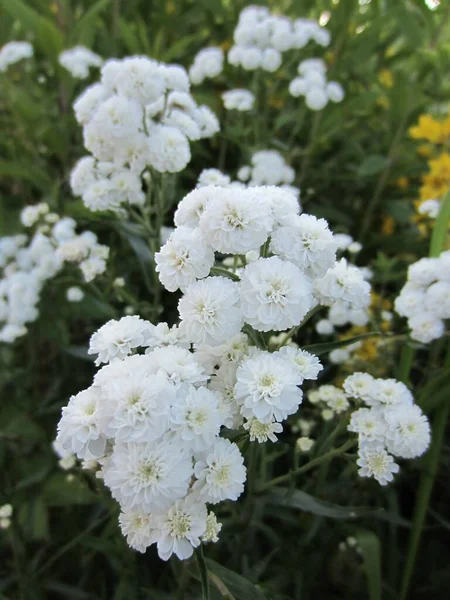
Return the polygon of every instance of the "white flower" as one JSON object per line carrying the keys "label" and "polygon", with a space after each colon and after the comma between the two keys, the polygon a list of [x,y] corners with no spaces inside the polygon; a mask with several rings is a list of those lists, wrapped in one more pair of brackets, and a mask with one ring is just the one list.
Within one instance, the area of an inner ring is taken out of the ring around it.
{"label": "white flower", "polygon": [[349,304],[351,308],[360,309],[366,307],[370,304],[370,284],[365,280],[361,271],[353,265],[349,264],[343,257],[336,263],[334,267],[329,269],[323,277],[314,281],[314,288],[316,296],[320,303],[325,305],[330,306],[337,301],[343,301]]}
{"label": "white flower", "polygon": [[426,292],[424,302],[427,311],[435,315],[441,319],[450,319],[450,282],[446,281],[437,281],[429,286]]}
{"label": "white flower", "polygon": [[[262,186],[259,185],[251,189],[255,195],[255,204],[261,204],[261,202],[268,202],[274,219],[274,225],[282,225],[289,224],[292,220],[296,218],[300,210],[300,205],[297,197],[293,192],[291,186],[283,185],[280,187],[274,185]],[[288,168],[286,164],[283,169]],[[278,175],[279,178],[279,170]]]}
{"label": "white flower", "polygon": [[243,426],[249,433],[251,443],[256,440],[260,443],[266,442],[268,440],[275,442],[277,441],[276,433],[281,433],[283,429],[282,424],[275,422],[262,422],[255,418],[251,418],[250,420],[245,422]]}
{"label": "white flower", "polygon": [[382,405],[386,406],[403,405],[411,406],[414,401],[412,394],[405,384],[394,379],[374,379],[374,386],[371,392],[371,396],[364,399],[367,405]]}
{"label": "white flower", "polygon": [[444,322],[433,314],[427,312],[423,313],[417,314],[408,319],[408,325],[411,329],[410,335],[412,339],[426,344],[443,336],[445,329]]}
{"label": "white flower", "polygon": [[[120,61],[118,73],[115,79],[118,93],[125,97],[137,100],[142,107],[159,99],[164,92],[166,87],[166,83],[158,65],[155,61],[143,56],[128,57]],[[105,69],[103,69],[102,74],[104,73]]]}
{"label": "white flower", "polygon": [[212,185],[223,187],[227,186],[230,182],[230,177],[217,169],[212,168],[210,169],[204,169],[200,174],[197,183],[197,187],[202,187]]}
{"label": "white flower", "polygon": [[328,319],[320,319],[315,325],[316,332],[320,335],[332,335],[334,332],[334,327],[332,321]]}
{"label": "white flower", "polygon": [[250,91],[243,89],[237,89],[233,90],[227,91],[222,94],[225,110],[232,110],[234,109],[242,112],[249,111],[253,108],[254,103],[255,99],[254,95]]}
{"label": "white flower", "polygon": [[218,393],[218,406],[224,426],[230,429],[238,429],[242,424],[243,419],[240,413],[240,407],[236,400],[235,394],[236,374],[236,365],[232,364],[226,364],[213,372],[208,388]]}
{"label": "white flower", "polygon": [[239,305],[239,289],[238,284],[224,277],[209,277],[191,284],[186,290],[184,295],[180,300],[178,306],[181,322],[180,326],[183,332],[190,341],[196,343],[215,345],[223,342],[231,336],[235,335],[240,331],[242,323],[242,315]]}
{"label": "white flower", "polygon": [[249,264],[242,273],[241,284],[241,306],[245,321],[259,331],[267,331],[271,330],[280,331],[294,326],[299,325],[312,306],[312,287],[309,278],[305,276],[301,270],[293,264],[274,257],[270,258],[261,258]]}
{"label": "white flower", "polygon": [[218,522],[215,514],[211,511],[209,511],[206,520],[206,530],[201,538],[202,542],[207,543],[212,543],[210,542],[216,543],[219,539],[218,535],[222,528],[222,524]]}
{"label": "white flower", "polygon": [[208,377],[203,368],[195,359],[195,355],[184,348],[176,346],[169,346],[156,348],[146,355],[150,360],[153,367],[153,372],[161,371],[169,382],[177,388],[184,383],[195,385],[201,385],[205,383]]}
{"label": "white flower", "polygon": [[409,459],[417,457],[423,454],[427,449],[430,443],[430,426],[427,418],[417,405],[397,405],[399,406],[390,407],[385,410],[384,415],[385,420],[388,426],[386,432],[386,440],[387,450],[392,454],[399,457]]}
{"label": "white flower", "polygon": [[358,434],[360,444],[366,442],[378,442],[383,445],[385,440],[386,426],[382,413],[380,410],[373,408],[360,408],[360,409],[352,413],[348,429],[350,431]]}
{"label": "white flower", "polygon": [[303,350],[289,346],[284,346],[276,353],[289,361],[299,377],[299,385],[305,380],[314,380],[318,378],[318,374],[323,368],[317,356]]}
{"label": "white flower", "polygon": [[118,500],[123,508],[134,509],[147,513],[167,508],[176,500],[185,496],[188,489],[192,473],[192,459],[180,447],[170,443],[167,438],[153,443],[130,443],[116,444],[112,454],[104,466],[104,482],[110,489],[113,497]]}
{"label": "white flower", "polygon": [[160,172],[177,172],[181,171],[186,167],[190,160],[191,156],[189,144],[187,137],[178,129],[174,127],[163,125],[155,125],[150,132],[148,143],[148,158],[151,166]]}
{"label": "white flower", "polygon": [[323,219],[318,219],[311,215],[304,214],[297,216],[292,216],[286,225],[275,230],[272,235],[271,242],[271,251],[281,257],[291,261],[312,277],[322,277],[335,263],[337,245],[334,240],[332,232],[328,229],[328,223]]}
{"label": "white flower", "polygon": [[218,188],[217,186],[203,186],[205,187],[198,188],[186,195],[179,203],[174,216],[174,222],[177,227],[184,226],[195,228],[199,225],[200,219],[208,204],[215,198]]}
{"label": "white flower", "polygon": [[283,359],[278,355],[271,354],[267,352],[259,352],[255,356],[245,359],[237,369],[235,391],[236,401],[242,406],[241,413],[248,419],[254,417],[263,422],[281,421],[296,412],[302,400],[302,391],[298,388],[299,378],[288,360]]}
{"label": "white flower", "polygon": [[434,219],[438,216],[440,208],[440,201],[435,199],[430,199],[423,202],[419,205],[418,210],[419,214],[428,216],[429,218]]}
{"label": "white flower", "polygon": [[109,362],[115,358],[123,359],[135,349],[146,344],[145,342],[150,332],[151,324],[147,321],[141,319],[137,316],[126,316],[118,321],[110,320],[91,336],[88,354],[99,354],[95,361],[97,366],[104,362]]}
{"label": "white flower", "polygon": [[23,59],[32,57],[34,53],[33,47],[29,42],[16,41],[12,41],[5,44],[0,50],[0,72],[5,72],[9,66],[18,62]]}
{"label": "white flower", "polygon": [[102,385],[102,403],[100,409],[100,416],[102,425],[109,438],[114,438],[119,442],[150,442],[161,438],[166,432],[168,428],[169,414],[170,407],[175,398],[174,388],[168,382],[163,373],[149,374],[144,371],[135,371],[131,369],[126,376],[113,378]]}
{"label": "white flower", "polygon": [[399,467],[394,461],[393,457],[387,453],[383,447],[379,446],[374,447],[364,445],[359,448],[358,454],[357,465],[360,467],[358,472],[361,477],[372,477],[377,480],[380,485],[384,486],[393,480],[393,474],[398,473]]}
{"label": "white flower", "polygon": [[[190,348],[190,343],[184,339],[184,337],[178,326],[176,325],[169,327],[167,323],[161,322],[151,328],[150,334],[145,343],[145,346],[152,349],[157,347],[174,346],[178,346],[182,348]],[[146,350],[147,354],[150,350]]]}
{"label": "white flower", "polygon": [[314,111],[320,111],[325,107],[328,102],[328,97],[325,90],[321,87],[311,87],[306,93],[305,98],[305,102],[308,107],[309,108]]}
{"label": "white flower", "polygon": [[144,514],[138,511],[125,509],[119,514],[119,523],[122,533],[126,538],[128,545],[135,550],[144,554],[146,550],[153,542],[153,517],[148,514]]}
{"label": "white flower", "polygon": [[265,71],[270,72],[276,72],[281,65],[282,61],[282,55],[277,49],[273,48],[268,48],[263,51],[262,58],[261,66]]}
{"label": "white flower", "polygon": [[172,406],[170,420],[170,429],[174,432],[181,443],[185,443],[189,448],[195,452],[203,451],[210,447],[214,442],[214,438],[218,436],[222,422],[218,404],[218,396],[213,392],[203,387],[197,388],[191,386],[186,389],[181,390],[177,392],[177,400]]}
{"label": "white flower", "polygon": [[58,60],[59,64],[69,71],[74,78],[84,79],[89,76],[89,71],[90,67],[100,67],[103,62],[102,58],[84,46],[76,46],[68,50],[63,51],[59,56]]}
{"label": "white flower", "polygon": [[360,399],[369,404],[374,404],[373,400],[376,396],[376,380],[370,375],[368,373],[356,372],[346,378],[343,384],[344,391],[351,397],[358,399]]}
{"label": "white flower", "polygon": [[214,264],[214,251],[205,243],[199,230],[186,227],[177,227],[159,252],[155,253],[156,270],[159,274],[160,282],[172,293],[178,289],[184,290],[198,279],[206,277]]}
{"label": "white flower", "polygon": [[74,102],[73,107],[76,119],[79,124],[85,125],[92,119],[102,102],[110,97],[110,92],[106,87],[99,83],[97,83],[88,87]]}
{"label": "white flower", "polygon": [[411,289],[410,287],[404,286],[399,296],[395,300],[394,305],[395,309],[398,314],[409,318],[425,312],[425,292],[423,288],[419,288]]}
{"label": "white flower", "polygon": [[199,547],[201,537],[206,533],[207,525],[207,512],[205,504],[200,504],[195,496],[188,496],[177,501],[164,513],[154,515],[154,523],[155,531],[153,535],[153,540],[157,542],[158,555],[163,560],[168,560],[173,553],[180,559],[183,560],[192,556],[194,548]]}
{"label": "white flower", "polygon": [[306,453],[310,451],[314,445],[314,440],[308,437],[301,437],[296,440],[296,449],[297,451]]}
{"label": "white flower", "polygon": [[76,303],[81,301],[84,297],[84,293],[82,289],[78,287],[74,286],[67,289],[66,294],[67,299],[69,302]]}
{"label": "white flower", "polygon": [[192,65],[189,70],[189,77],[192,83],[195,85],[201,84],[206,78],[214,78],[222,72],[224,58],[223,51],[217,47],[208,47],[210,48],[205,48],[199,51],[195,57]]}
{"label": "white flower", "polygon": [[195,464],[194,471],[197,480],[194,485],[193,490],[199,493],[200,497],[203,501],[215,504],[227,499],[236,500],[240,496],[244,489],[244,483],[246,479],[246,469],[244,465],[244,460],[236,444],[232,443],[228,439],[218,438],[212,448],[204,453]]}
{"label": "white flower", "polygon": [[431,284],[438,278],[439,272],[439,259],[433,258],[423,258],[408,267],[408,281],[416,284],[417,285],[426,286]]}
{"label": "white flower", "polygon": [[334,81],[329,81],[326,86],[326,92],[329,100],[333,102],[338,103],[342,101],[344,97],[344,91],[342,87],[339,83]]}
{"label": "white flower", "polygon": [[[243,254],[250,250],[259,248],[267,239],[273,224],[273,219],[269,203],[262,201],[258,202],[258,195],[251,189],[236,190],[228,188],[216,188],[214,198],[209,202],[200,218],[199,226],[208,243],[217,251],[224,253],[237,254]],[[259,208],[255,212],[255,203]]]}
{"label": "white flower", "polygon": [[3,519],[8,519],[12,517],[13,512],[13,508],[11,504],[5,504],[1,506],[0,507],[0,518]]}
{"label": "white flower", "polygon": [[91,387],[71,397],[68,405],[62,409],[62,416],[58,426],[58,432],[57,441],[64,449],[69,450],[81,459],[88,460],[94,460],[104,456],[106,447],[106,439],[101,430],[99,420],[100,392],[99,388]]}

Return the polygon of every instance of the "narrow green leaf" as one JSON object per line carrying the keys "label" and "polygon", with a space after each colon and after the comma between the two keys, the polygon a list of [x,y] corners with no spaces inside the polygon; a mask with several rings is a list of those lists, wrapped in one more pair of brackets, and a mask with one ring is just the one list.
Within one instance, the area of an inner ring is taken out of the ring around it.
{"label": "narrow green leaf", "polygon": [[89,489],[85,483],[76,477],[72,479],[68,480],[67,474],[59,473],[49,479],[42,488],[43,496],[49,506],[67,506],[88,504],[98,501],[97,496]]}
{"label": "narrow green leaf", "polygon": [[74,40],[78,43],[83,44],[88,42],[86,41],[91,39],[97,18],[100,14],[111,2],[111,0],[97,0],[85,13],[74,27],[73,34]]}
{"label": "narrow green leaf", "polygon": [[342,340],[334,342],[328,342],[309,345],[302,346],[302,349],[306,350],[317,355],[321,355],[329,352],[335,349],[344,347],[362,340],[373,337],[378,337],[383,336],[383,332],[369,332],[364,334],[363,334]]}
{"label": "narrow green leaf", "polygon": [[[233,596],[237,600],[265,600],[266,596],[262,591],[247,579],[236,573],[224,567],[211,559],[204,559],[209,572],[210,570],[226,587],[232,595],[231,598],[229,595],[227,600],[232,600]],[[225,595],[223,598],[227,598]]]}
{"label": "narrow green leaf", "polygon": [[337,505],[313,496],[300,490],[290,490],[287,488],[274,488],[267,496],[267,503],[301,510],[315,515],[337,519],[355,519],[364,517],[393,522],[401,526],[408,527],[410,523],[402,518],[388,512],[381,508],[343,506]]}
{"label": "narrow green leaf", "polygon": [[152,291],[153,287],[152,282],[152,274],[154,266],[154,260],[148,244],[145,240],[146,233],[144,228],[139,225],[129,222],[119,222],[119,228],[126,237],[136,255],[140,264],[146,286],[149,291]]}
{"label": "narrow green leaf", "polygon": [[47,192],[52,185],[52,181],[44,171],[32,165],[27,165],[20,163],[5,161],[0,161],[0,176],[9,177],[26,180],[38,188],[43,192]]}
{"label": "narrow green leaf", "polygon": [[438,257],[443,250],[448,233],[450,221],[450,188],[449,190],[442,199],[440,209],[433,228],[430,244],[429,257]]}
{"label": "narrow green leaf", "polygon": [[380,543],[378,538],[373,532],[364,530],[356,533],[355,536],[361,549],[364,562],[364,569],[367,577],[368,597],[371,600],[381,600],[381,570]]}
{"label": "narrow green leaf", "polygon": [[374,175],[384,170],[388,166],[390,162],[388,158],[383,156],[374,154],[375,155],[368,156],[359,167],[356,174],[360,177],[365,177]]}

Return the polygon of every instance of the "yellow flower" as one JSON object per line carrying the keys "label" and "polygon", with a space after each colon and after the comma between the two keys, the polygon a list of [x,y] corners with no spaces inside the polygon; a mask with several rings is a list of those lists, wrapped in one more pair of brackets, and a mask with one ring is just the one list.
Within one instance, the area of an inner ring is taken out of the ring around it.
{"label": "yellow flower", "polygon": [[384,235],[390,235],[394,232],[395,228],[395,223],[393,218],[389,216],[385,216],[382,223],[381,228],[381,234]]}
{"label": "yellow flower", "polygon": [[381,96],[376,100],[376,104],[381,107],[386,109],[389,108],[390,104],[390,103],[387,97],[385,96]]}
{"label": "yellow flower", "polygon": [[433,153],[433,148],[434,147],[429,144],[421,144],[421,145],[417,147],[417,153],[421,156],[426,158],[430,157]]}
{"label": "yellow flower", "polygon": [[378,76],[378,80],[382,86],[386,88],[390,88],[392,87],[394,82],[392,74],[389,70],[385,69],[384,69],[379,72]]}
{"label": "yellow flower", "polygon": [[409,182],[408,178],[404,176],[402,176],[397,179],[396,184],[399,188],[403,190],[407,189]]}
{"label": "yellow flower", "polygon": [[423,175],[422,182],[422,186],[420,190],[420,200],[426,200],[432,198],[439,198],[443,196],[450,187],[450,154],[446,152],[442,152],[437,158],[432,159],[428,162],[429,168],[429,172]]}
{"label": "yellow flower", "polygon": [[439,121],[435,119],[430,115],[420,115],[418,124],[410,128],[409,131],[410,136],[414,139],[425,139],[435,144],[443,144],[449,136],[450,132],[450,127],[449,118],[443,121]]}

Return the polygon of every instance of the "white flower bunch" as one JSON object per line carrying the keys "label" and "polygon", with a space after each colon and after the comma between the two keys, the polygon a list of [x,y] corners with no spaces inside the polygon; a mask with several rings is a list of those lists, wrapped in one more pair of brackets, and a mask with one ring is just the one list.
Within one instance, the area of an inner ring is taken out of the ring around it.
{"label": "white flower bunch", "polygon": [[408,270],[407,281],[395,301],[394,306],[397,313],[402,316],[407,317],[410,330],[410,335],[412,339],[426,344],[443,336],[445,331],[445,320],[450,318],[450,251],[441,252],[440,258],[423,258],[411,265]]}
{"label": "white flower bunch", "polygon": [[376,379],[366,373],[354,373],[345,379],[343,386],[346,395],[363,405],[351,414],[348,430],[358,434],[358,457],[359,475],[363,477],[374,477],[382,486],[393,480],[393,475],[399,471],[399,467],[394,461],[394,457],[410,459],[420,456],[427,450],[430,442],[430,426],[427,418],[416,404],[410,391],[404,384],[393,379]]}
{"label": "white flower bunch", "polygon": [[300,196],[300,189],[292,185],[295,179],[295,170],[287,164],[283,156],[277,150],[260,150],[252,155],[250,161],[251,165],[246,165],[240,168],[237,174],[238,179],[243,182],[246,182],[248,186],[261,186],[265,185],[278,186],[289,191],[296,196],[297,200]]}
{"label": "white flower bunch", "polygon": [[328,46],[330,39],[329,32],[320,26],[316,21],[304,19],[293,21],[287,17],[279,15],[272,15],[266,7],[258,6],[248,6],[241,11],[237,25],[233,35],[234,44],[228,52],[228,60],[230,64],[242,67],[246,70],[262,69],[269,72],[276,72],[282,63],[282,53],[295,48],[303,48],[311,39],[323,46]]}
{"label": "white flower bunch", "polygon": [[[65,263],[74,263],[80,267],[85,281],[89,282],[105,271],[110,248],[98,244],[96,235],[91,231],[75,234],[76,222],[69,217],[61,218],[56,213],[50,213],[46,202],[23,208],[21,215],[21,223],[26,227],[36,226],[33,235],[19,235],[0,238],[0,267],[2,274],[0,281],[0,341],[10,343],[27,333],[26,324],[36,320],[39,312],[37,307],[44,284],[62,270]],[[69,288],[67,299],[72,302],[81,300],[83,292],[77,287]]]}
{"label": "white flower bunch", "polygon": [[241,112],[246,112],[252,110],[254,105],[255,97],[253,93],[247,90],[243,89],[234,89],[222,93],[222,99],[226,110],[237,110]]}
{"label": "white flower bunch", "polygon": [[335,81],[327,81],[326,74],[327,69],[323,60],[316,58],[303,60],[298,66],[298,70],[299,76],[293,79],[289,85],[289,93],[296,98],[304,96],[306,105],[310,110],[319,111],[326,107],[329,101],[336,103],[342,102],[344,95],[344,91],[341,85]]}
{"label": "white flower bunch", "polygon": [[205,79],[217,77],[222,72],[223,68],[224,55],[222,49],[217,47],[209,47],[200,50],[194,58],[194,61],[189,70],[189,77],[192,84],[197,85],[201,84]]}
{"label": "white flower bunch", "polygon": [[440,210],[441,204],[440,200],[436,199],[429,199],[421,203],[417,209],[419,214],[427,217],[431,219],[436,219],[438,215]]}
{"label": "white flower bunch", "polygon": [[6,72],[9,66],[27,58],[31,58],[34,54],[33,46],[29,42],[11,41],[3,46],[0,50],[0,72]]}
{"label": "white flower bunch", "polygon": [[213,112],[205,106],[198,106],[189,92],[190,85],[187,73],[181,66],[159,63],[146,57],[135,56],[119,60],[109,60],[102,66],[100,83],[91,86],[75,101],[74,108],[77,120],[83,126],[84,146],[93,155],[82,158],[73,169],[71,176],[71,186],[74,194],[80,196],[87,207],[93,211],[110,210],[121,214],[123,205],[142,205],[146,202],[142,186],[142,174],[147,167],[161,173],[183,171],[190,159],[190,142],[214,135],[219,129],[219,124]]}
{"label": "white flower bunch", "polygon": [[101,67],[103,60],[101,57],[85,47],[80,45],[64,51],[60,54],[58,60],[59,64],[69,71],[74,78],[85,79],[89,76],[89,71],[91,67]]}

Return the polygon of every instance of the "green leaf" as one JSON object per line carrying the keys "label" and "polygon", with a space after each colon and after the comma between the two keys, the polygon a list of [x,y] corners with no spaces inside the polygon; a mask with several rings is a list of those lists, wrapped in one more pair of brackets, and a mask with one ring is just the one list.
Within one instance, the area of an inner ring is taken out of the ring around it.
{"label": "green leaf", "polygon": [[223,600],[265,600],[266,596],[261,590],[248,580],[242,576],[224,567],[211,559],[205,559],[207,568],[219,581],[217,582],[214,577],[210,577],[211,581],[219,590],[222,594]]}
{"label": "green leaf", "polygon": [[320,499],[300,490],[291,490],[279,487],[271,490],[267,497],[266,503],[281,506],[297,509],[320,516],[338,519],[353,519],[364,517],[370,517],[378,519],[397,523],[399,525],[409,527],[409,522],[396,515],[387,512],[381,508],[342,506]]}
{"label": "green leaf", "polygon": [[0,6],[14,19],[19,21],[22,26],[34,35],[34,43],[41,48],[44,53],[56,64],[59,55],[63,47],[63,36],[56,26],[48,19],[42,16],[35,10],[20,0],[0,0]]}
{"label": "green leaf", "polygon": [[364,569],[367,577],[368,597],[371,600],[381,600],[381,582],[382,584],[381,573],[380,546],[379,538],[371,531],[358,531],[355,535],[361,549],[364,562]]}
{"label": "green leaf", "polygon": [[137,257],[143,273],[145,283],[149,291],[152,291],[153,287],[152,282],[152,274],[154,266],[154,260],[148,244],[145,240],[146,234],[145,229],[139,225],[129,222],[120,222],[118,226],[121,231],[126,237]]}
{"label": "green leaf", "polygon": [[42,496],[37,496],[21,504],[18,514],[18,521],[25,537],[31,540],[40,540],[48,538],[48,534],[49,530],[48,525],[48,510]]}
{"label": "green leaf", "polygon": [[75,476],[61,473],[58,473],[50,478],[43,487],[43,495],[46,501],[49,506],[67,506],[88,504],[98,501],[97,495],[88,488],[86,484]]}
{"label": "green leaf", "polygon": [[88,346],[79,346],[73,345],[66,348],[65,351],[66,353],[79,359],[91,362],[95,361],[95,356],[88,354]]}
{"label": "green leaf", "polygon": [[421,390],[416,402],[427,416],[444,402],[450,398],[450,372],[444,369],[439,375],[435,375]]}
{"label": "green leaf", "polygon": [[384,170],[388,166],[390,162],[388,158],[381,155],[375,155],[368,156],[359,167],[356,174],[360,177],[364,177],[371,176],[380,172]]}
{"label": "green leaf", "polygon": [[335,349],[344,347],[362,340],[373,337],[378,337],[383,336],[383,332],[369,332],[364,334],[363,334],[335,342],[323,343],[302,346],[302,349],[306,350],[314,354],[319,355],[327,353]]}
{"label": "green leaf", "polygon": [[443,250],[448,233],[450,221],[450,189],[442,199],[440,209],[434,225],[430,243],[429,257],[438,257]]}
{"label": "green leaf", "polygon": [[47,192],[52,185],[52,181],[45,172],[39,168],[32,165],[24,165],[24,162],[20,163],[4,161],[0,161],[0,176],[16,178],[17,179],[24,179],[33,184],[43,192]]}
{"label": "green leaf", "polygon": [[111,0],[97,0],[85,13],[74,27],[73,36],[76,42],[80,44],[86,44],[92,39],[97,17],[111,2]]}

